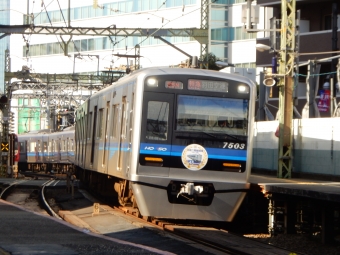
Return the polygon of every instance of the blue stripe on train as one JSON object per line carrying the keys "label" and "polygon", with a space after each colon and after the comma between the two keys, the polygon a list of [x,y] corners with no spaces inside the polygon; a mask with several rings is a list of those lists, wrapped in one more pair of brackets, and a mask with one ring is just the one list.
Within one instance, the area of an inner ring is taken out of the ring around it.
{"label": "blue stripe on train", "polygon": [[[141,154],[157,155],[164,156],[181,156],[183,151],[186,146],[175,146],[177,145],[172,146],[167,144],[157,144],[145,143],[141,143],[140,155]],[[206,149],[208,154],[208,158],[213,159],[222,159],[237,160],[246,161],[247,156],[246,158],[247,151],[245,150],[228,149],[212,148],[204,148]]]}

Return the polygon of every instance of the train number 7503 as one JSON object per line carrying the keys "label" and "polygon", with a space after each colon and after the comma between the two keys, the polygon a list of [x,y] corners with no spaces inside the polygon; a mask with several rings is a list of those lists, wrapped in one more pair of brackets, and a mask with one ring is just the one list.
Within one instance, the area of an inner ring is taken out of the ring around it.
{"label": "train number 7503", "polygon": [[224,145],[223,148],[232,149],[241,149],[239,150],[245,149],[245,144],[243,143],[226,142],[225,143],[224,141]]}

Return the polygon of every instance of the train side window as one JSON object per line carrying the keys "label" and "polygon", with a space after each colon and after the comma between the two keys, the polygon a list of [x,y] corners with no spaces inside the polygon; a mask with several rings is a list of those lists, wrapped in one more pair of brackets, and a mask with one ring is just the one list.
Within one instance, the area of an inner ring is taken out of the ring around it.
{"label": "train side window", "polygon": [[111,137],[116,138],[117,136],[117,129],[118,117],[119,105],[117,104],[112,106],[112,115],[111,122],[112,120],[111,131]]}
{"label": "train side window", "polygon": [[100,138],[101,139],[103,135],[103,116],[104,118],[103,112],[103,108],[99,109],[98,123],[97,134],[97,138]]}
{"label": "train side window", "polygon": [[90,163],[93,164],[94,160],[94,155],[95,151],[94,153],[95,141],[96,128],[97,116],[97,106],[95,106],[94,109],[93,123],[92,130],[93,134],[92,132],[92,137],[91,152],[91,156]]}
{"label": "train side window", "polygon": [[35,152],[36,147],[36,143],[34,142],[30,142],[30,147],[29,151],[31,152]]}
{"label": "train side window", "polygon": [[74,151],[74,140],[72,139],[70,139],[70,151]]}
{"label": "train side window", "polygon": [[26,151],[25,146],[25,142],[19,142],[20,150],[20,152],[25,152]]}
{"label": "train side window", "polygon": [[169,103],[165,102],[155,101],[149,101],[148,104],[147,115],[147,119],[146,138],[150,140],[167,140],[168,132],[169,107]]}
{"label": "train side window", "polygon": [[91,129],[92,125],[91,127],[92,116],[92,112],[89,113],[87,128],[88,126],[87,133],[87,138],[90,139],[91,137]]}

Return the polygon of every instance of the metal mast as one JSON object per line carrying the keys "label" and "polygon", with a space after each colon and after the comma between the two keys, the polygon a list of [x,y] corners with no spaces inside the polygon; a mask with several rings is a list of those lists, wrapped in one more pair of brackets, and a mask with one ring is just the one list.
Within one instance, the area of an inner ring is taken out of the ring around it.
{"label": "metal mast", "polygon": [[[208,31],[209,27],[209,0],[201,0],[201,26],[200,28],[204,31]],[[204,69],[208,69],[208,38],[206,37],[204,38],[194,38],[199,41],[200,45],[200,54],[201,58],[206,57],[206,61],[203,60],[203,67]]]}
{"label": "metal mast", "polygon": [[281,27],[281,44],[279,64],[279,76],[280,78],[278,83],[279,91],[279,146],[278,169],[277,177],[282,178],[291,178],[292,162],[292,129],[293,107],[293,97],[294,83],[293,74],[295,55],[295,16],[296,0],[282,0],[281,3],[282,20]]}

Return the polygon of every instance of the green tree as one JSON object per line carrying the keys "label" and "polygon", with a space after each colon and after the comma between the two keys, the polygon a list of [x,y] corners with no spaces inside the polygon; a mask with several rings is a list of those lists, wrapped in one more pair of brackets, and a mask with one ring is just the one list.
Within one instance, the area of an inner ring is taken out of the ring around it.
{"label": "green tree", "polygon": [[216,65],[217,60],[218,61],[220,61],[222,60],[218,58],[212,53],[208,53],[200,57],[199,61],[204,63],[208,63],[208,69],[211,70],[220,70],[225,67],[220,67]]}

